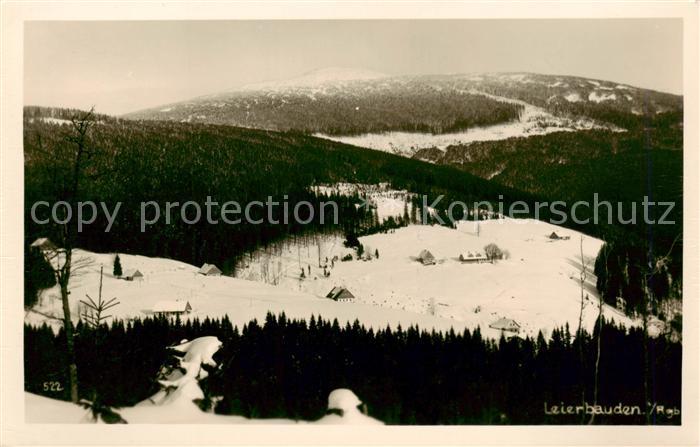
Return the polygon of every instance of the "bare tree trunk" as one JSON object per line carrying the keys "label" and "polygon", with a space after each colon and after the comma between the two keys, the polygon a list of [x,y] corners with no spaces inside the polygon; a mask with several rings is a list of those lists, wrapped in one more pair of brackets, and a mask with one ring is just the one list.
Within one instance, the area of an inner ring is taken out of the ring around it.
{"label": "bare tree trunk", "polygon": [[[68,363],[68,373],[71,401],[77,403],[79,399],[78,374],[77,364],[75,356],[74,335],[69,298],[69,283],[73,268],[72,253],[76,238],[76,229],[67,222],[62,229],[61,249],[54,251],[53,256],[56,262],[54,266],[54,272],[60,287],[63,315],[63,324],[66,337],[66,351]],[[77,199],[83,169],[86,157],[89,158],[92,154],[87,150],[86,143],[88,130],[93,123],[92,119],[94,111],[92,110],[71,120],[72,127],[74,134],[67,137],[67,141],[75,146],[75,154],[72,160],[72,176],[69,189],[64,195],[64,200],[69,203]]]}
{"label": "bare tree trunk", "polygon": [[[60,288],[63,312],[63,323],[66,340],[66,351],[69,364],[68,367],[68,372],[71,400],[72,402],[77,403],[79,398],[78,391],[78,376],[77,365],[75,356],[73,327],[69,299],[68,280],[70,276],[62,275],[60,282]],[[70,272],[70,267],[71,257],[70,252],[67,252],[64,266],[67,266],[67,271]]]}
{"label": "bare tree trunk", "polygon": [[[601,350],[602,343],[601,345],[603,322],[603,299],[599,298],[598,331],[597,348],[594,375],[594,379],[593,402],[594,406],[598,404],[599,382]],[[593,424],[595,417],[595,411],[591,417],[590,423]]]}
{"label": "bare tree trunk", "polygon": [[[601,352],[601,345],[603,322],[603,297],[600,297],[599,300],[597,324],[598,328],[597,348],[594,375],[593,404],[595,407],[598,403],[599,383],[599,372]],[[605,256],[604,263],[606,274],[606,281],[608,280],[607,276],[608,248],[604,243],[603,250],[605,250]],[[593,412],[589,421],[589,424],[593,424],[595,420],[595,412]]]}
{"label": "bare tree trunk", "polygon": [[[587,264],[584,257],[583,250],[583,236],[580,236],[580,243],[581,270],[580,275],[580,308],[577,333],[577,340],[579,351],[580,370],[583,372],[585,370],[584,365],[583,338],[583,313],[585,302],[585,297],[584,288],[587,277]],[[582,405],[585,405],[585,375],[582,374],[581,387],[581,401]],[[582,417],[582,424],[585,419],[585,413]]]}
{"label": "bare tree trunk", "polygon": [[649,409],[649,377],[650,373],[649,366],[649,340],[648,331],[649,309],[649,298],[648,277],[644,275],[643,294],[643,383],[644,403],[644,407],[646,418],[646,423],[651,424],[651,417]]}

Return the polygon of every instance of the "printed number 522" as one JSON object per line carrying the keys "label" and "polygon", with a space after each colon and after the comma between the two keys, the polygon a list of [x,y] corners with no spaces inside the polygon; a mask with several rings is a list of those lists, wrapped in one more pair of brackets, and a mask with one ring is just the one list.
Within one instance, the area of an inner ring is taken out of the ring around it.
{"label": "printed number 522", "polygon": [[59,392],[64,390],[60,382],[56,381],[50,381],[46,382],[43,382],[43,390],[46,391]]}

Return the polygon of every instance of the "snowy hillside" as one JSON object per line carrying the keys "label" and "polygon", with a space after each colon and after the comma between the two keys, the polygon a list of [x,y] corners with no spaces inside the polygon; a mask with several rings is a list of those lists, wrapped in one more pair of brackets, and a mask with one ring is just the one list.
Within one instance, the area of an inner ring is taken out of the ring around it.
{"label": "snowy hillside", "polygon": [[548,134],[554,132],[573,132],[581,130],[598,129],[609,129],[617,132],[624,131],[616,126],[597,122],[587,118],[568,118],[558,117],[540,107],[502,97],[488,96],[502,101],[521,104],[524,108],[519,119],[506,123],[480,127],[474,127],[464,131],[438,134],[421,132],[386,132],[347,136],[335,136],[318,133],[315,136],[357,146],[364,147],[410,157],[416,154],[420,149],[433,148],[444,150],[449,146],[469,143],[477,141],[487,141],[502,140],[515,137],[523,137]]}
{"label": "snowy hillside", "polygon": [[311,188],[314,193],[329,195],[331,194],[349,196],[356,195],[363,201],[363,205],[376,211],[379,222],[383,222],[390,217],[396,218],[401,216],[406,212],[412,215],[413,211],[413,206],[409,199],[417,195],[406,190],[398,190],[392,189],[389,183],[371,184],[363,184],[342,182],[329,185],[318,185]]}
{"label": "snowy hillside", "polygon": [[[445,227],[412,225],[388,234],[377,234],[359,238],[372,260],[339,261],[352,250],[344,247],[341,237],[326,239],[303,246],[291,244],[261,252],[238,275],[252,279],[274,281],[278,287],[323,296],[336,286],[346,287],[360,304],[379,307],[378,313],[398,310],[450,321],[457,327],[480,327],[486,335],[498,337],[500,332],[487,327],[499,318],[513,319],[521,325],[521,334],[535,336],[540,329],[546,334],[554,328],[567,324],[574,328],[578,325],[581,291],[579,279],[581,262],[579,233],[534,220],[499,219],[479,222],[478,234],[474,222],[462,222],[456,231]],[[598,296],[592,271],[594,259],[603,242],[599,240],[584,236],[583,253],[588,272],[585,287],[584,326],[589,330],[593,328],[598,310]],[[459,261],[459,254],[483,253],[484,246],[492,242],[509,252],[509,258],[493,263],[466,264]],[[423,248],[428,250],[437,258],[437,264],[424,266],[415,259]],[[630,325],[634,323],[617,310],[605,305],[605,316]],[[547,237],[554,231],[567,240],[552,240]],[[329,276],[318,265],[319,257]],[[299,278],[302,268],[306,278]]]}
{"label": "snowy hillside", "polygon": [[[507,218],[474,222],[460,222],[456,230],[440,226],[411,225],[385,234],[376,234],[359,238],[366,254],[358,261],[353,249],[345,247],[341,236],[316,237],[306,242],[283,242],[244,258],[236,272],[237,278],[204,276],[197,273],[198,268],[178,261],[121,254],[123,270],[138,269],[144,276],[143,280],[128,281],[111,276],[114,255],[76,251],[77,258],[89,260],[89,265],[70,280],[73,315],[77,320],[86,293],[96,298],[100,266],[105,270],[103,299],[116,297],[120,303],[112,312],[118,318],[146,317],[153,314],[154,306],[164,301],[188,302],[192,308],[191,317],[217,317],[228,315],[235,324],[243,325],[254,318],[262,320],[268,312],[285,312],[289,317],[307,319],[313,314],[329,319],[336,318],[342,323],[358,320],[367,326],[376,328],[417,325],[425,329],[447,330],[480,327],[485,335],[498,338],[500,331],[487,327],[500,318],[512,319],[521,326],[521,334],[535,336],[541,329],[546,335],[554,328],[568,324],[571,328],[578,325],[581,295],[580,276],[582,262],[586,264],[587,276],[585,285],[584,326],[591,331],[597,317],[598,302],[593,265],[602,241],[556,226],[532,219],[518,220]],[[392,190],[386,185],[337,184],[317,187],[317,192],[360,193],[378,213],[380,220],[403,215],[408,205],[409,192]],[[42,292],[38,306],[25,314],[27,323],[51,322],[49,315],[61,315],[59,293],[56,287]],[[461,263],[458,256],[485,252],[483,247],[493,242],[507,254],[507,258],[491,263]],[[356,298],[353,302],[337,302],[324,298],[335,286],[346,287]],[[416,258],[426,248],[437,260],[436,265],[423,266]],[[604,314],[628,325],[633,323],[618,311],[606,305]],[[563,239],[553,240],[548,237],[554,231]]]}
{"label": "snowy hillside", "polygon": [[[233,323],[241,326],[253,319],[263,320],[268,312],[278,313],[285,312],[288,317],[308,319],[313,315],[320,315],[327,319],[336,318],[343,324],[357,319],[369,327],[378,328],[417,325],[425,329],[448,330],[452,327],[463,330],[466,326],[452,320],[398,309],[385,308],[378,312],[377,307],[366,303],[339,303],[323,298],[326,294],[319,295],[272,285],[225,276],[215,277],[197,274],[198,267],[167,259],[120,254],[123,269],[138,269],[144,276],[143,280],[128,281],[113,277],[111,273],[114,255],[93,253],[75,249],[74,260],[89,260],[90,264],[71,278],[71,309],[76,323],[81,309],[80,300],[86,300],[86,293],[96,299],[99,283],[100,265],[105,267],[103,294],[104,299],[116,297],[120,304],[109,312],[117,318],[131,318],[152,316],[155,305],[162,300],[188,302],[192,307],[191,318],[220,317],[227,314]],[[61,324],[50,316],[61,316],[61,307],[58,287],[42,291],[38,305],[26,313],[25,322],[36,324],[44,322],[57,326]]]}
{"label": "snowy hillside", "polygon": [[[599,300],[593,266],[603,241],[534,219],[501,219],[458,222],[456,230],[442,226],[414,225],[359,238],[365,252],[359,260],[355,249],[346,247],[341,235],[325,235],[279,242],[238,260],[235,278],[224,276],[205,276],[198,273],[198,267],[172,260],[120,254],[123,271],[137,269],[143,276],[142,280],[128,281],[111,276],[114,254],[99,254],[75,250],[74,265],[88,264],[71,278],[72,315],[77,320],[87,293],[95,300],[99,284],[100,265],[104,267],[103,299],[116,297],[120,304],[110,312],[118,318],[146,317],[169,301],[175,307],[189,304],[193,310],[187,317],[220,317],[227,314],[234,324],[242,325],[253,319],[263,320],[267,312],[285,312],[288,317],[308,319],[314,314],[343,323],[357,320],[369,327],[377,328],[417,325],[424,329],[448,330],[480,327],[485,335],[498,338],[502,332],[488,327],[502,317],[520,324],[520,334],[534,336],[541,330],[546,336],[554,328],[568,324],[573,328],[578,326],[581,297],[580,271],[585,264],[583,324],[591,331],[597,318]],[[411,203],[412,192],[392,189],[389,184],[338,183],[314,186],[314,192],[359,196],[369,208],[375,210],[379,221],[414,213]],[[26,314],[25,322],[38,323],[62,314],[58,287],[41,292],[39,304]],[[459,256],[482,255],[487,244],[496,244],[506,255],[496,262],[462,263]],[[356,297],[350,302],[337,302],[324,297],[335,287],[343,287]],[[635,324],[620,312],[606,305],[604,315],[626,324]],[[416,259],[422,250],[428,250],[436,259],[436,265],[423,265]],[[559,239],[549,238],[555,232]]]}
{"label": "snowy hillside", "polygon": [[621,130],[616,121],[626,122],[640,115],[650,116],[682,110],[682,97],[638,88],[613,82],[574,77],[525,73],[500,73],[406,76],[389,76],[365,70],[330,68],[316,71],[291,79],[253,84],[229,91],[128,114],[126,118],[210,123],[276,130],[295,130],[355,145],[411,156],[418,150],[481,141],[499,140],[512,137],[538,135],[561,131],[571,132],[586,129],[602,129]]}
{"label": "snowy hillside", "polygon": [[[324,296],[335,286],[346,287],[356,298],[356,302],[394,311],[398,310],[451,321],[457,327],[480,327],[485,334],[496,337],[501,334],[487,327],[499,318],[513,319],[521,325],[521,333],[535,336],[540,329],[547,335],[553,328],[569,324],[571,328],[578,325],[581,294],[580,278],[582,261],[586,266],[584,325],[590,331],[598,313],[598,296],[593,266],[603,241],[538,220],[505,218],[475,222],[459,222],[456,230],[440,226],[411,225],[386,234],[376,234],[359,238],[366,254],[359,261],[353,249],[345,247],[341,236],[329,236],[305,242],[283,242],[255,253],[237,269],[237,277],[271,284],[294,291]],[[316,187],[317,192],[331,192],[349,195],[358,194],[376,211],[380,221],[413,212],[410,201],[411,193],[392,189],[387,184],[371,185],[341,183]],[[485,245],[494,243],[508,253],[508,258],[492,263],[467,264],[460,262],[459,255],[483,253]],[[415,259],[423,249],[429,250],[437,259],[437,265],[424,266]],[[620,312],[606,305],[604,311],[605,316],[627,324],[635,324]],[[560,237],[559,241],[548,238],[554,231]],[[352,261],[341,261],[348,256],[354,257]]]}

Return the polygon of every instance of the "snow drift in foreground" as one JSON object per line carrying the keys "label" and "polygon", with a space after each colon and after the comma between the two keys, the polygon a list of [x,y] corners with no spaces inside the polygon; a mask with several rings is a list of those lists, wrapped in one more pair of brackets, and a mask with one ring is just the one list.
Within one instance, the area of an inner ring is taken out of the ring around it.
{"label": "snow drift in foreground", "polygon": [[[262,424],[295,424],[300,422],[286,419],[250,419],[240,416],[219,415],[212,412],[204,412],[197,406],[196,401],[205,397],[198,382],[208,377],[204,366],[217,367],[213,356],[223,345],[216,337],[206,336],[189,341],[184,340],[181,344],[170,348],[180,354],[178,366],[169,371],[159,381],[162,387],[158,393],[134,406],[121,408],[115,411],[128,423],[197,423],[208,424],[215,423]],[[103,422],[93,418],[90,411],[82,406],[25,392],[25,420],[29,423],[86,423]],[[332,413],[315,422],[321,424],[382,425],[381,422],[367,416],[360,411],[359,407],[363,402],[349,389],[339,389],[331,392],[328,399],[328,410]]]}
{"label": "snow drift in foreground", "polygon": [[321,424],[363,425],[383,425],[382,422],[368,416],[359,410],[363,404],[357,396],[349,389],[336,389],[329,394],[328,401],[328,411],[330,412],[316,423]]}
{"label": "snow drift in foreground", "polygon": [[239,416],[218,415],[212,412],[206,412],[201,410],[195,402],[205,397],[199,383],[209,375],[203,366],[217,367],[213,355],[221,348],[222,344],[216,337],[206,336],[189,341],[183,340],[182,344],[169,348],[183,355],[178,362],[178,367],[165,372],[164,376],[158,380],[162,388],[156,394],[132,407],[128,407],[117,410],[122,417],[129,423],[257,423],[261,422],[281,424],[296,423],[290,420],[252,420]]}
{"label": "snow drift in foreground", "polygon": [[215,367],[217,363],[213,360],[213,356],[223,344],[215,337],[201,337],[189,342],[185,341],[181,344],[172,348],[174,350],[184,354],[179,361],[179,368],[171,372],[164,378],[158,381],[162,388],[159,392],[140,404],[165,405],[180,404],[184,402],[189,403],[195,400],[204,398],[204,394],[199,386],[198,382],[208,376],[207,370],[203,369],[204,365]]}

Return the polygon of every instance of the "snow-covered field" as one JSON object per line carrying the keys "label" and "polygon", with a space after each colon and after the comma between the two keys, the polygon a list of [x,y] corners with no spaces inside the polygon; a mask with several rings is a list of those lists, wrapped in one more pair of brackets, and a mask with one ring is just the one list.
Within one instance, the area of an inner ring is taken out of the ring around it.
{"label": "snow-covered field", "polygon": [[[253,319],[263,320],[268,312],[285,313],[288,317],[308,319],[313,315],[337,320],[342,324],[356,320],[373,329],[416,325],[425,330],[473,329],[479,326],[484,335],[496,338],[502,333],[487,326],[501,318],[513,319],[521,326],[520,334],[534,336],[541,330],[546,337],[557,326],[578,327],[581,297],[580,273],[582,263],[587,267],[583,319],[584,328],[592,330],[597,317],[599,300],[592,267],[603,241],[538,220],[501,218],[491,220],[459,222],[456,230],[440,226],[414,225],[359,238],[365,251],[360,261],[353,249],[345,246],[341,235],[326,235],[277,243],[241,259],[236,266],[236,277],[200,275],[196,266],[173,260],[120,254],[123,271],[137,269],[144,275],[142,280],[128,281],[112,276],[114,255],[75,250],[74,265],[88,264],[73,275],[70,282],[72,316],[77,321],[88,295],[97,299],[100,267],[104,267],[103,299],[116,298],[120,304],[109,311],[114,317],[127,319],[152,316],[154,307],[162,301],[189,303],[192,310],[185,318],[221,317],[227,314],[233,323],[241,326]],[[388,183],[375,185],[339,183],[314,187],[315,193],[357,194],[376,210],[380,221],[412,212],[410,200],[414,194],[404,190],[393,190]],[[58,326],[60,322],[49,317],[62,315],[59,289],[55,287],[42,292],[38,305],[26,313],[25,322],[38,324],[44,322]],[[461,263],[458,256],[484,252],[484,247],[492,242],[508,253],[507,258],[491,263]],[[337,302],[324,297],[335,287],[346,287],[356,298],[351,302]],[[606,305],[603,314],[625,324],[635,324],[620,312]],[[423,265],[415,259],[423,249],[430,251],[437,260],[436,265]],[[548,236],[555,231],[562,239],[552,240]],[[341,260],[349,255],[353,260]]]}
{"label": "snow-covered field", "polygon": [[[342,244],[342,237],[329,238],[302,246],[291,244],[268,253],[261,253],[240,272],[241,276],[261,280],[259,272],[275,272],[274,280],[280,288],[323,296],[336,286],[346,287],[355,296],[358,303],[377,307],[380,314],[389,310],[406,312],[449,321],[457,328],[479,326],[486,335],[496,337],[501,334],[487,326],[502,317],[513,319],[522,326],[521,334],[535,336],[540,329],[546,336],[554,328],[568,324],[573,328],[577,328],[580,308],[581,238],[579,233],[534,220],[499,219],[479,222],[478,236],[474,222],[460,222],[457,230],[439,226],[412,225],[388,234],[377,234],[359,238],[366,251],[373,257],[370,261],[357,260],[328,262],[326,269],[331,274],[326,278],[318,264],[320,243],[321,263],[352,252]],[[594,259],[602,244],[600,240],[584,236],[583,253],[588,272],[584,288],[584,326],[591,331],[597,317],[598,300],[593,269]],[[494,263],[462,264],[458,258],[460,254],[483,252],[484,246],[492,242],[509,252],[509,258]],[[422,249],[428,249],[437,259],[437,264],[425,266],[415,260]],[[606,305],[604,311],[605,316],[630,325],[634,323],[616,310]],[[552,240],[547,237],[553,231],[569,240]],[[305,279],[299,279],[302,267],[305,271]]]}
{"label": "snow-covered field", "polygon": [[[425,329],[448,330],[480,327],[485,336],[498,337],[500,332],[487,326],[502,317],[515,320],[522,327],[521,334],[535,336],[541,329],[546,336],[553,328],[567,324],[577,328],[580,306],[581,234],[535,220],[505,219],[480,221],[478,232],[473,222],[461,222],[456,230],[439,226],[412,225],[386,234],[377,234],[359,238],[371,260],[340,261],[353,250],[343,246],[341,236],[314,240],[304,245],[286,244],[268,252],[259,252],[237,272],[238,278],[204,276],[197,273],[198,268],[178,261],[121,254],[123,269],[137,269],[144,274],[144,280],[128,281],[111,276],[113,256],[76,250],[76,257],[90,259],[91,263],[71,279],[71,308],[76,321],[86,294],[96,299],[100,266],[104,266],[103,299],[116,297],[120,304],[109,312],[120,319],[151,316],[154,305],[161,300],[187,301],[193,307],[189,317],[220,317],[226,314],[236,324],[242,325],[255,318],[262,321],[268,311],[275,313],[284,312],[290,317],[307,319],[314,314],[329,319],[336,318],[342,323],[358,320],[369,327],[378,328],[417,325]],[[588,272],[585,288],[584,325],[590,331],[597,316],[598,296],[592,271],[594,260],[602,241],[583,236],[583,253]],[[46,315],[61,316],[58,288],[44,290],[36,308],[26,313],[26,322],[58,324]],[[465,264],[458,261],[459,254],[483,252],[484,246],[492,242],[509,253],[509,258],[492,263]],[[336,302],[323,297],[335,286],[345,286],[357,299],[351,303]],[[415,260],[422,249],[428,249],[437,259],[437,264],[425,266]],[[612,307],[604,306],[605,315],[627,324],[634,323]],[[570,239],[553,241],[547,237],[553,231]],[[318,259],[330,274],[326,277]]]}
{"label": "snow-covered field", "polygon": [[376,210],[377,216],[380,222],[385,221],[388,217],[392,217],[396,218],[404,215],[404,211],[410,214],[413,212],[413,206],[410,199],[417,195],[406,190],[398,190],[391,188],[390,183],[368,184],[348,183],[342,182],[328,185],[319,185],[312,187],[312,191],[316,194],[351,196],[356,195],[364,201],[364,204],[359,206],[366,206]]}
{"label": "snow-covered field", "polygon": [[[193,308],[188,318],[221,317],[227,314],[232,322],[241,326],[253,319],[264,320],[267,312],[279,313],[285,312],[288,317],[309,319],[313,315],[320,315],[328,319],[337,318],[341,323],[352,322],[357,319],[369,327],[382,328],[400,324],[404,327],[413,325],[447,331],[453,324],[451,320],[394,309],[385,309],[380,312],[371,304],[338,303],[310,293],[226,276],[214,277],[197,274],[198,267],[167,259],[128,255],[119,255],[124,269],[136,268],[143,273],[144,279],[140,281],[127,281],[111,276],[114,254],[99,254],[76,249],[74,259],[87,258],[92,263],[70,279],[72,315],[77,323],[80,307],[80,300],[86,300],[86,293],[96,299],[99,283],[99,271],[101,265],[105,267],[103,298],[108,299],[116,296],[120,304],[108,312],[118,318],[133,318],[150,316],[155,303],[164,300],[177,300],[189,302]],[[46,315],[62,316],[58,287],[43,291],[39,304],[33,310],[26,313],[25,322],[37,324],[44,322],[58,326],[59,322],[52,319]]]}

